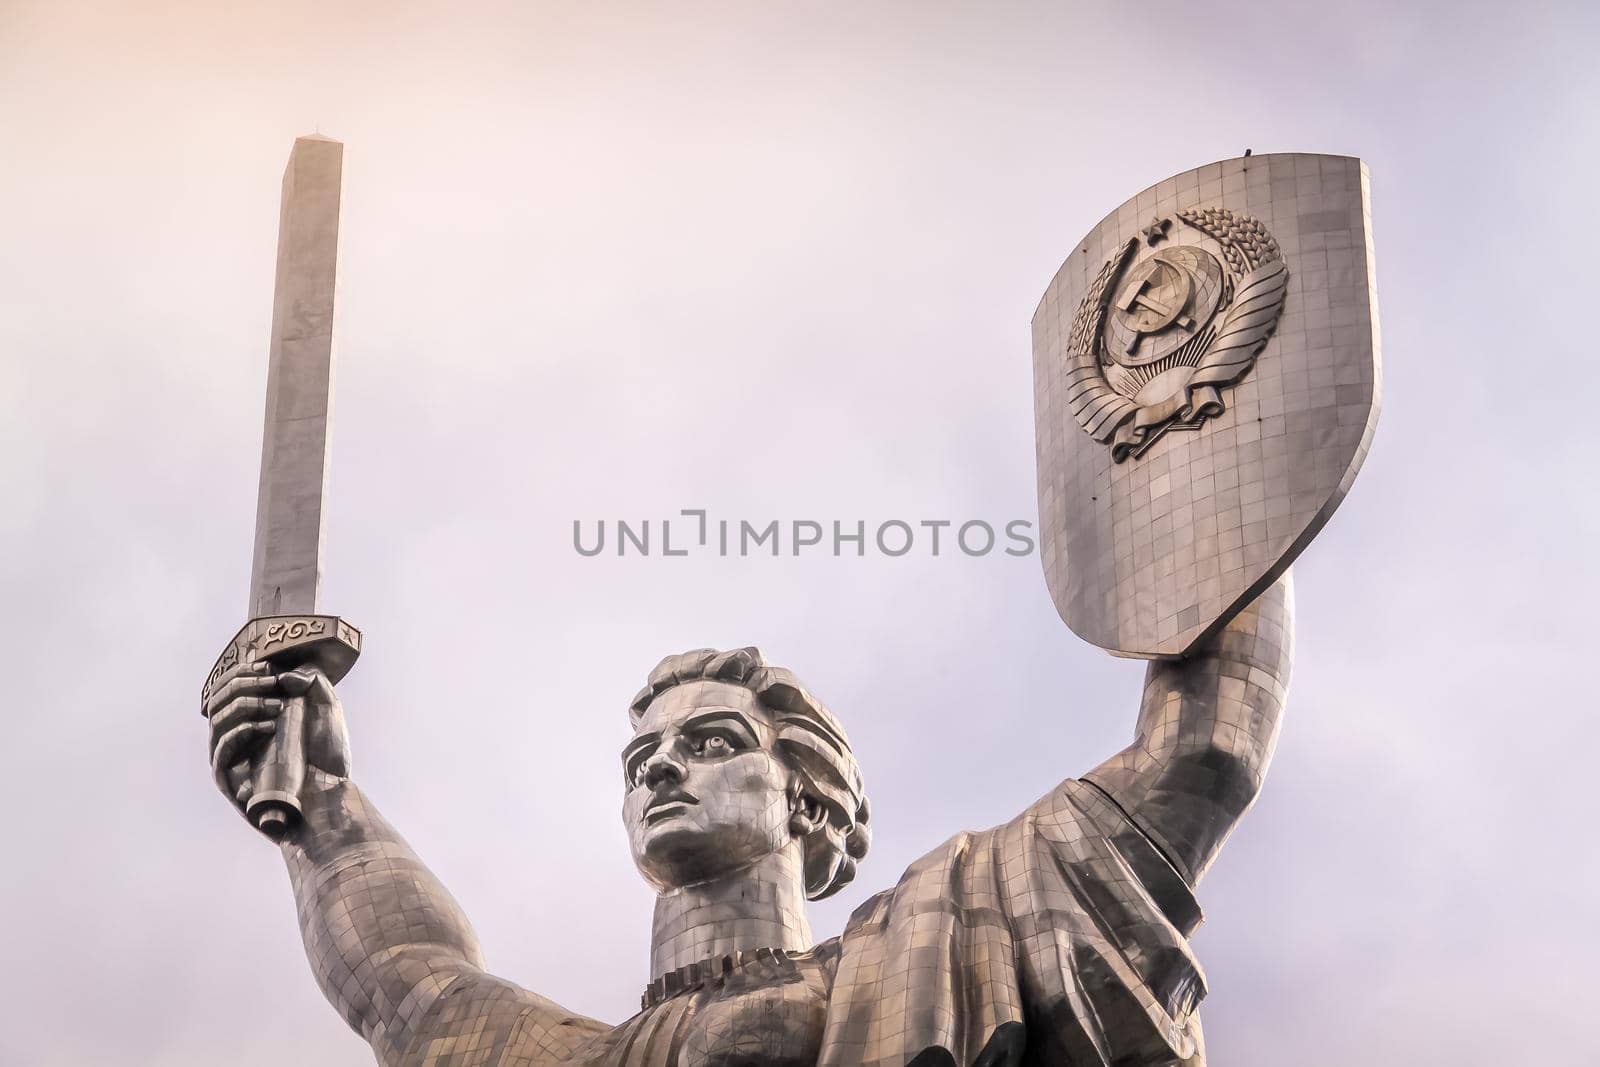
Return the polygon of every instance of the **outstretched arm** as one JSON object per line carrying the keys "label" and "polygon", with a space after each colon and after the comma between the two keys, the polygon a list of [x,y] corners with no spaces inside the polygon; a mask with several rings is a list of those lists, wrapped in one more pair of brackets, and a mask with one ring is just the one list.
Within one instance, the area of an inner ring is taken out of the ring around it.
{"label": "outstretched arm", "polygon": [[1152,662],[1148,668],[1134,743],[1084,776],[1108,794],[1164,853],[1191,887],[1198,883],[1236,823],[1256,799],[1273,752],[1284,707],[1292,660],[1293,630],[1292,581],[1287,573],[1198,651],[1181,660]]}
{"label": "outstretched arm", "polygon": [[[288,714],[303,708],[307,774],[299,798],[304,818],[279,844],[289,872],[306,953],[319,987],[349,1025],[367,1039],[384,1067],[434,1061],[482,1042],[523,1054],[567,1052],[598,1027],[540,997],[486,974],[477,938],[451,895],[350,779],[349,749],[340,702],[326,678],[312,668],[275,676],[265,665],[242,667],[208,705],[213,772],[219,786],[241,812],[249,800],[265,744]],[[292,711],[284,696],[304,695]]]}
{"label": "outstretched arm", "polygon": [[485,964],[474,932],[452,896],[352,782],[336,779],[302,797],[304,822],[281,846],[293,888],[305,950],[320,989],[349,1025],[369,1041],[382,1064],[396,1063],[417,1033],[419,1025],[450,982],[481,970]]}

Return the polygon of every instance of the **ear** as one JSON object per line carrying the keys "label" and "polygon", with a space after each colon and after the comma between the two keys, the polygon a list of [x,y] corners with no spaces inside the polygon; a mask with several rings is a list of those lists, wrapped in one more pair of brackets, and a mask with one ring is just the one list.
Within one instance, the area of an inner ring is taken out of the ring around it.
{"label": "ear", "polygon": [[791,799],[791,814],[788,827],[796,837],[804,838],[822,829],[826,821],[826,814],[821,802],[806,794],[797,792]]}

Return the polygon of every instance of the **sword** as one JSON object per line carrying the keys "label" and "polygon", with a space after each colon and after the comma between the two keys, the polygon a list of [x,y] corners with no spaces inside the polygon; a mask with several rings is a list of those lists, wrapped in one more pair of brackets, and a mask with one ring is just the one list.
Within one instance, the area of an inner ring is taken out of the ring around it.
{"label": "sword", "polygon": [[[316,666],[335,684],[347,674],[360,652],[361,633],[341,618],[318,613],[332,393],[333,323],[343,144],[319,135],[297,138],[283,178],[263,439],[248,620],[219,656],[202,689],[202,705],[238,666],[264,660],[278,672]],[[305,776],[305,698],[300,694],[287,699],[255,780],[245,814],[259,830],[276,839],[286,834],[300,817],[299,793]]]}

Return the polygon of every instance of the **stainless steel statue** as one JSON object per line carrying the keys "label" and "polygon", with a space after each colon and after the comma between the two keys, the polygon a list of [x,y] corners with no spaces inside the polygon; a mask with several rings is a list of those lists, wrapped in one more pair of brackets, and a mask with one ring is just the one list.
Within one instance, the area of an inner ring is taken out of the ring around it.
{"label": "stainless steel statue", "polygon": [[[352,779],[347,729],[333,683],[358,646],[325,616],[253,620],[206,682],[212,761],[218,784],[242,813],[259,810],[258,791],[282,793],[269,820],[251,820],[278,840],[311,966],[328,1000],[371,1045],[380,1064],[616,1067],[1193,1064],[1205,1063],[1198,1009],[1206,983],[1186,939],[1202,919],[1193,890],[1256,797],[1276,742],[1290,669],[1293,630],[1288,564],[1338,503],[1369,443],[1377,410],[1365,175],[1358,161],[1317,155],[1230,160],[1162,183],[1104,221],[1061,270],[1035,317],[1045,566],[1064,618],[1117,653],[1153,658],[1128,748],[1081,776],[1063,780],[1003,827],[958,834],[911,866],[891,889],[868,899],[840,936],[817,942],[805,918],[805,901],[834,893],[854,877],[870,843],[870,809],[852,748],[836,717],[790,673],[750,648],[668,656],[628,707],[632,736],[622,751],[623,809],[634,861],[657,892],[649,974],[638,1014],[617,1026],[580,1016],[488,972],[467,918]],[[327,632],[301,632],[291,653],[263,643],[274,625],[327,618]]]}

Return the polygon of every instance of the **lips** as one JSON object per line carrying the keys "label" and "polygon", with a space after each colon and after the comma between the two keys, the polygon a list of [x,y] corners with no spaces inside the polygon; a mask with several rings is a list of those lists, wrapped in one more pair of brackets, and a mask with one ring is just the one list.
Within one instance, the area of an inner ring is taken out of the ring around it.
{"label": "lips", "polygon": [[689,807],[698,803],[697,798],[686,791],[674,788],[655,797],[644,808],[642,818],[646,825],[654,825],[663,821],[686,813]]}

